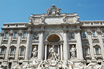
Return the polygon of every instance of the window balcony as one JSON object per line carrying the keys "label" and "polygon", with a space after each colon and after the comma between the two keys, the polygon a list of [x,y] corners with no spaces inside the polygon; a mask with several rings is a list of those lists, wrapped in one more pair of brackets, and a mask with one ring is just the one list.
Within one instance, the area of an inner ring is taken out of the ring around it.
{"label": "window balcony", "polygon": [[86,37],[82,37],[82,40],[88,40],[88,38]]}
{"label": "window balcony", "polygon": [[26,40],[28,38],[26,37],[22,37],[22,40]]}
{"label": "window balcony", "polygon": [[9,54],[9,59],[14,59],[15,57],[15,55],[13,54]]}
{"label": "window balcony", "polygon": [[3,44],[7,44],[8,42],[8,40],[2,40],[1,43]]}
{"label": "window balcony", "polygon": [[85,55],[85,59],[91,59],[91,55],[90,54],[86,54],[88,55]]}
{"label": "window balcony", "polygon": [[12,37],[12,40],[17,40],[17,37]]}
{"label": "window balcony", "polygon": [[98,59],[102,59],[103,58],[101,54],[95,54],[95,58]]}
{"label": "window balcony", "polygon": [[98,39],[98,36],[92,36],[92,39]]}
{"label": "window balcony", "polygon": [[19,54],[19,59],[24,59],[25,58],[24,54]]}
{"label": "window balcony", "polygon": [[0,54],[0,58],[4,59],[5,58],[5,54]]}
{"label": "window balcony", "polygon": [[3,37],[3,40],[8,40],[8,38],[7,37]]}

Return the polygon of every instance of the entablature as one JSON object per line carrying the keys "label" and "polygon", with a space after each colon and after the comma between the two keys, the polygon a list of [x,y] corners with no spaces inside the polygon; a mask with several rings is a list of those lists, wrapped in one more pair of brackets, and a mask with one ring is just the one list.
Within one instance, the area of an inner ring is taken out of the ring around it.
{"label": "entablature", "polygon": [[49,25],[54,24],[64,24],[62,23],[71,24],[75,24],[79,23],[79,17],[77,13],[70,13],[68,14],[64,13],[60,13],[60,9],[58,8],[54,5],[52,5],[51,8],[48,9],[46,14],[40,14],[36,15],[38,14],[32,14],[30,17],[30,18],[29,22],[30,20],[29,25],[32,24],[32,25],[41,24],[51,24]]}
{"label": "entablature", "polygon": [[104,27],[104,21],[80,21],[80,22],[83,28],[84,27]]}

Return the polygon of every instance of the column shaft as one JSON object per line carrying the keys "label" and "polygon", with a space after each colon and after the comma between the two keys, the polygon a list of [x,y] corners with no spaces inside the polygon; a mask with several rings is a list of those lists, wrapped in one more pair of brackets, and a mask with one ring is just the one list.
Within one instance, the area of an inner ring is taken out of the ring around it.
{"label": "column shaft", "polygon": [[44,58],[44,49],[43,36],[43,32],[41,32],[39,36],[39,40],[38,53],[38,59],[41,60]]}
{"label": "column shaft", "polygon": [[27,40],[26,49],[25,60],[28,60],[31,54],[29,52],[30,47],[32,47],[32,40],[31,33],[29,31],[27,34]]}
{"label": "column shaft", "polygon": [[61,61],[63,58],[63,56],[62,45],[60,45],[61,57]]}
{"label": "column shaft", "polygon": [[68,48],[69,50],[68,45],[68,38],[67,40],[68,36],[67,38],[67,32],[64,32],[63,37],[64,37],[63,40],[64,38],[63,48],[64,56],[64,60],[68,60],[68,54],[69,56],[68,52]]}
{"label": "column shaft", "polygon": [[58,44],[58,53],[60,56],[60,46]]}
{"label": "column shaft", "polygon": [[76,38],[77,42],[76,46],[77,52],[77,58],[81,60],[83,60],[83,54],[82,45],[81,41],[82,43],[81,38],[81,36],[79,30],[76,34]]}
{"label": "column shaft", "polygon": [[45,61],[47,58],[47,45],[45,45]]}

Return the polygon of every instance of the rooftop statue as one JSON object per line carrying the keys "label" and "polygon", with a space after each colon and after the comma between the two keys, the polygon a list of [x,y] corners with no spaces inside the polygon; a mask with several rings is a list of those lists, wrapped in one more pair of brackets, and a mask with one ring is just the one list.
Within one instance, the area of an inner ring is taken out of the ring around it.
{"label": "rooftop statue", "polygon": [[52,5],[51,8],[48,9],[47,12],[48,15],[59,15],[60,14],[60,10],[62,10],[58,8],[54,5]]}

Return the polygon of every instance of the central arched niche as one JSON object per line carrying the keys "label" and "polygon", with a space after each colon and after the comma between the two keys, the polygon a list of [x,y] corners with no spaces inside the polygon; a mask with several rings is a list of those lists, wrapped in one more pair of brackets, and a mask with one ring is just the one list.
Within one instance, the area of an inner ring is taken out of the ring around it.
{"label": "central arched niche", "polygon": [[60,37],[58,35],[54,34],[53,34],[49,36],[47,40],[50,42],[56,42],[60,41]]}

